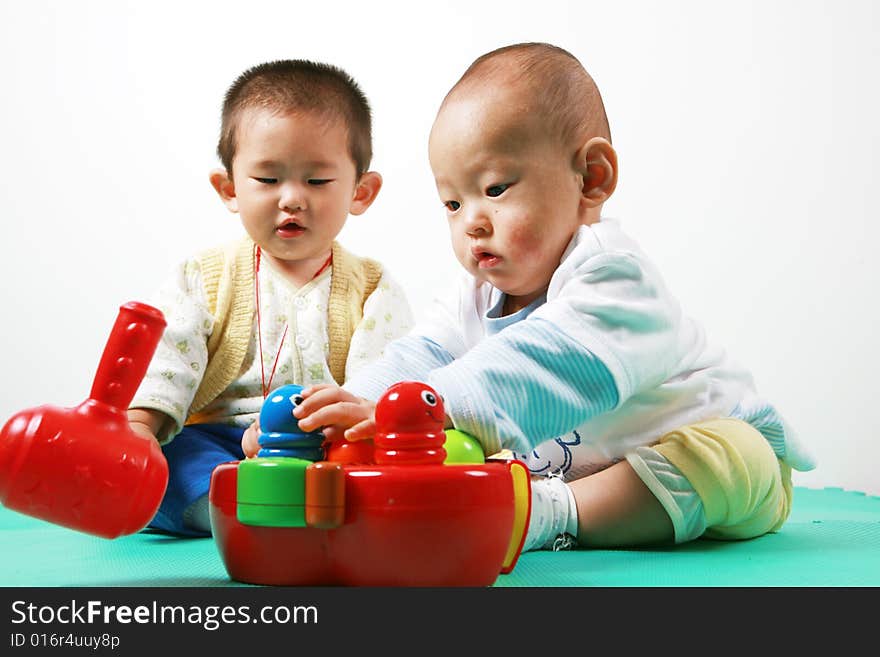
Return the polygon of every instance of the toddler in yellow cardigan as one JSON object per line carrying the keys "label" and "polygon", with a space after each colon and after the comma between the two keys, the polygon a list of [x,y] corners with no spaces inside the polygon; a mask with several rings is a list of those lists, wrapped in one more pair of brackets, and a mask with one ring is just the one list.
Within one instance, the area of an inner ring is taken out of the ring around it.
{"label": "toddler in yellow cardigan", "polygon": [[378,262],[349,253],[335,239],[349,216],[365,213],[383,185],[380,173],[368,170],[372,155],[370,106],[360,87],[347,73],[333,66],[302,60],[280,60],[254,66],[239,76],[225,94],[217,153],[224,167],[211,171],[210,182],[227,208],[240,217],[247,236],[230,244],[206,250],[181,263],[152,300],[166,314],[167,329],[128,413],[133,429],[162,443],[170,473],[167,493],[150,527],[181,535],[210,535],[207,496],[212,469],[221,462],[244,458],[240,443],[245,429],[255,421],[268,391],[284,384],[342,383],[361,366],[382,354],[385,344],[407,332],[413,319],[403,291]]}

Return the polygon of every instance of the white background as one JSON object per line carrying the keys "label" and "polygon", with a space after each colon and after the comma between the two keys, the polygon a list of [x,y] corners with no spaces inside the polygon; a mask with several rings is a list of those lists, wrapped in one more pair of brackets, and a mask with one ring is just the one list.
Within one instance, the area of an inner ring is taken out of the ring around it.
{"label": "white background", "polygon": [[867,1],[610,2],[541,0],[493,2],[228,2],[65,2],[0,0],[0,213],[0,313],[0,422],[17,410],[41,404],[72,405],[84,400],[120,303],[145,299],[180,258],[241,234],[238,218],[225,210],[209,185],[223,92],[242,70],[269,59],[305,58],[337,64],[358,79],[374,107],[375,169],[383,173],[386,186],[365,216],[351,218],[339,239],[352,250],[384,260],[409,292],[417,315],[423,312],[435,287],[457,271],[427,161],[426,138],[440,99],[475,57],[495,47],[521,41],[550,41],[578,56],[602,88],[620,161],[620,184],[605,213],[618,217],[661,267],[686,309],[753,372],[760,392],[772,400],[814,449],[820,468],[794,477],[799,486],[837,486],[880,494],[877,284],[880,65],[878,4]]}

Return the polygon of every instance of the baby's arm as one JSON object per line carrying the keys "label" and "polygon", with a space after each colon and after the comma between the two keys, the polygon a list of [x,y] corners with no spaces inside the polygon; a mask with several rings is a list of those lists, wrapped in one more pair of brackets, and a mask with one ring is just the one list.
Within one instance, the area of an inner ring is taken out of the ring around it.
{"label": "baby's arm", "polygon": [[145,437],[158,441],[166,436],[175,425],[174,419],[159,410],[140,408],[134,408],[127,411],[129,425],[134,432]]}
{"label": "baby's arm", "polygon": [[397,283],[385,272],[374,290],[364,303],[363,316],[353,332],[349,346],[345,369],[345,381],[350,380],[364,367],[381,357],[389,343],[409,333],[413,325],[413,315],[404,291],[401,286]]}
{"label": "baby's arm", "polygon": [[430,373],[426,379],[444,398],[447,413],[452,419],[456,428],[478,437],[486,453],[491,454],[507,448],[524,454],[545,441],[567,433],[591,418],[615,408],[619,401],[618,389],[608,368],[588,349],[547,321],[529,318],[506,328],[498,334],[485,339],[455,361]]}
{"label": "baby's arm", "polygon": [[[375,430],[375,402],[392,384],[405,380],[426,381],[431,371],[452,362],[453,356],[430,339],[410,334],[389,344],[382,358],[362,367],[354,378],[341,387],[325,384],[314,386],[303,391],[304,401],[294,410],[301,429],[309,432],[322,427],[324,434],[330,440],[346,439],[354,441],[372,437]],[[249,455],[257,450],[256,440],[257,433],[252,436],[246,435],[247,443],[243,442],[244,452]],[[447,429],[452,426],[452,421],[447,419]]]}
{"label": "baby's arm", "polygon": [[132,428],[143,435],[151,435],[161,443],[168,442],[180,431],[187,419],[187,413],[207,364],[207,341],[215,321],[207,306],[200,270],[195,261],[189,260],[178,265],[158,289],[151,302],[164,313],[167,324],[148,368],[131,403],[128,415]]}
{"label": "baby's arm", "polygon": [[[387,346],[383,357],[363,367],[354,378],[341,387],[333,385],[317,385],[303,391],[304,402],[298,406],[294,413],[302,430],[309,431],[324,427],[325,436],[330,440],[359,440],[372,437],[375,429],[375,402],[391,385],[404,380],[426,381],[432,371],[452,362],[453,358],[450,353],[429,339],[415,335],[409,335],[394,341]],[[453,426],[449,420],[447,428]]]}
{"label": "baby's arm", "polygon": [[[457,314],[459,285],[453,285],[446,294],[436,298],[424,319],[404,335],[382,343],[381,349],[372,360],[353,364],[354,353],[350,354],[346,379],[343,387],[357,397],[376,401],[392,384],[405,380],[426,381],[430,372],[453,361],[456,356],[465,351],[462,327]],[[352,353],[359,336],[357,330],[352,341]],[[391,297],[401,303],[402,291]],[[401,308],[403,317],[409,314],[408,308]],[[380,324],[382,320],[377,316],[376,324]],[[367,307],[371,301],[372,296],[365,308],[365,320]]]}

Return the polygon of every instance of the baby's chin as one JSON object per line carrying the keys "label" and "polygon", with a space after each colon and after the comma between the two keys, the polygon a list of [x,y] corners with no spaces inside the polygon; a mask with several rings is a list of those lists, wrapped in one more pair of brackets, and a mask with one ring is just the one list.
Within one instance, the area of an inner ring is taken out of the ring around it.
{"label": "baby's chin", "polygon": [[307,243],[303,241],[292,243],[285,241],[280,243],[276,240],[268,240],[263,244],[259,244],[263,257],[269,259],[278,267],[288,270],[300,264],[311,263],[327,257],[332,252],[332,243],[324,244]]}

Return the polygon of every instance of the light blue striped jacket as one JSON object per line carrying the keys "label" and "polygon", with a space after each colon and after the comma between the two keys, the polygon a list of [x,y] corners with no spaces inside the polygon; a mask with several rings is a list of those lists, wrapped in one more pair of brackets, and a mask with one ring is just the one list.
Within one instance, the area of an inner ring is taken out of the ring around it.
{"label": "light blue striped jacket", "polygon": [[543,298],[512,316],[499,317],[504,294],[466,274],[448,299],[437,301],[430,316],[408,335],[388,345],[381,359],[361,369],[344,387],[363,398],[378,399],[388,386],[403,379],[429,382],[442,396],[455,426],[478,437],[488,455],[509,448],[535,472],[561,471],[568,479],[586,475],[620,459],[634,447],[650,444],[675,427],[717,417],[738,417],[752,424],[765,436],[777,455],[798,470],[814,468],[813,459],[775,408],[757,396],[751,375],[706,340],[702,327],[683,313],[652,263],[614,220],[604,219],[595,225],[582,227],[567,248]]}

